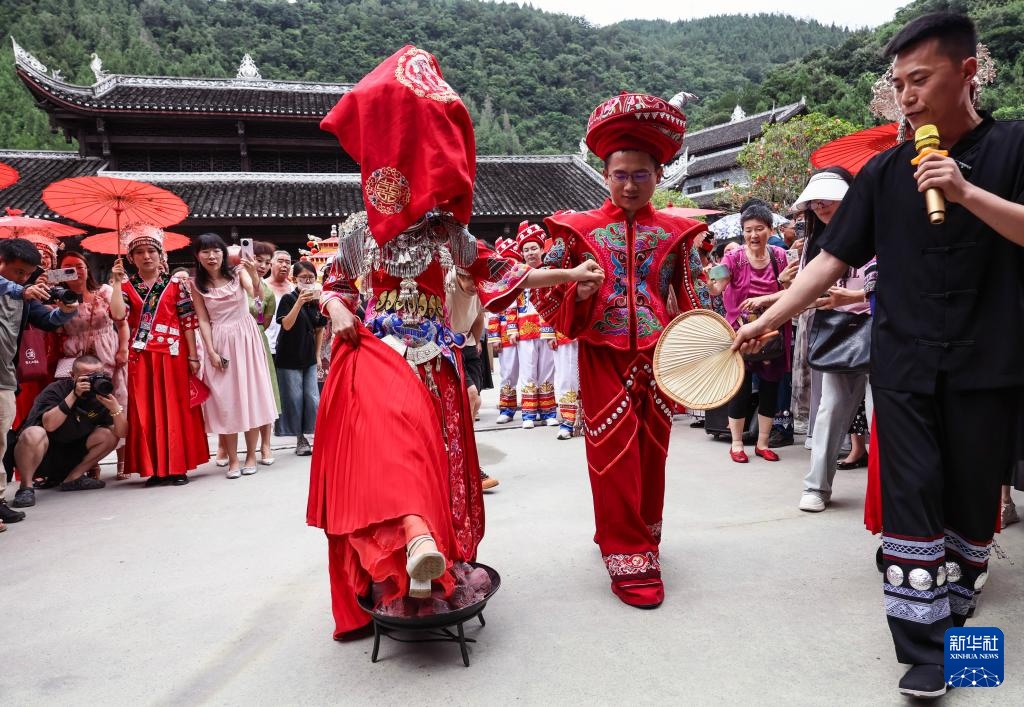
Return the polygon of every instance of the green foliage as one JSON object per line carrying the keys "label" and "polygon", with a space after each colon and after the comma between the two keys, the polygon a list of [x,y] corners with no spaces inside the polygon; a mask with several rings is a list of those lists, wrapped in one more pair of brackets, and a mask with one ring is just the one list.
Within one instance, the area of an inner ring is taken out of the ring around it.
{"label": "green foliage", "polygon": [[652,205],[657,209],[661,209],[670,206],[690,208],[699,208],[698,203],[691,198],[678,191],[670,189],[659,188],[655,190],[651,200]]}
{"label": "green foliage", "polygon": [[804,57],[768,71],[757,98],[761,102],[769,98],[785,104],[805,96],[810,106],[823,113],[838,116],[861,125],[874,124],[879,120],[869,113],[872,83],[886,71],[889,61],[883,57],[883,46],[909,21],[927,12],[948,11],[966,13],[975,21],[979,34],[979,40],[987,45],[997,67],[996,81],[982,92],[981,108],[995,111],[1006,105],[1012,109],[1000,111],[997,117],[1005,119],[1020,115],[1011,108],[1024,105],[1024,9],[1024,0],[915,0],[899,10],[894,21],[874,29],[852,33],[838,48],[825,47],[811,50]]}
{"label": "green foliage", "polygon": [[[771,108],[771,99],[758,93],[757,85],[768,70],[821,47],[839,45],[848,35],[847,30],[777,15],[715,17],[686,22],[634,21],[596,28],[580,18],[548,13],[510,3],[451,0],[275,0],[5,0],[0,5],[0,27],[51,68],[60,68],[68,81],[88,85],[94,80],[88,68],[90,53],[97,52],[110,73],[177,76],[233,77],[243,53],[251,53],[265,78],[354,82],[403,45],[411,42],[437,55],[449,82],[463,95],[474,117],[480,153],[575,153],[590,109],[619,90],[645,91],[668,97],[683,89],[704,97],[702,103],[687,108],[691,130],[727,118],[738,101],[749,111]],[[49,132],[45,117],[15,76],[9,46],[0,56],[0,146],[57,147],[62,143]]]}
{"label": "green foliage", "polygon": [[800,193],[813,170],[810,164],[810,156],[813,151],[827,143],[857,130],[857,126],[845,120],[825,116],[818,113],[811,113],[783,123],[766,126],[761,140],[749,144],[740,151],[738,161],[750,174],[750,185],[733,187],[728,195],[730,203],[737,207],[751,197],[758,197],[770,203],[777,210],[784,212],[793,202]]}

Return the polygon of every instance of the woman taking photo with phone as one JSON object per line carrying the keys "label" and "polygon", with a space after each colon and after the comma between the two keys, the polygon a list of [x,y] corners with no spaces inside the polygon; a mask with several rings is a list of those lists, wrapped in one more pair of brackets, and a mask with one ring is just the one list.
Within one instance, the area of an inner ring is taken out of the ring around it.
{"label": "woman taking photo with phone", "polygon": [[[226,244],[218,234],[206,233],[196,238],[192,247],[197,263],[195,282],[195,305],[207,360],[204,369],[204,378],[211,395],[203,405],[207,431],[220,435],[220,443],[228,458],[227,478],[233,479],[257,473],[256,457],[260,428],[278,417],[261,333],[249,310],[249,298],[263,296],[256,288],[261,287],[255,261],[248,253],[242,253],[241,266],[232,270],[229,265]],[[240,465],[237,454],[238,436],[240,432],[245,434],[246,452],[244,464]]]}
{"label": "woman taking photo with phone", "polygon": [[309,456],[312,449],[305,435],[313,435],[320,398],[318,382],[319,356],[324,330],[329,321],[319,312],[318,303],[321,290],[317,283],[316,269],[308,261],[298,261],[291,267],[296,289],[282,297],[276,313],[276,321],[282,326],[277,341],[276,365],[278,382],[282,400],[282,408],[278,431],[279,436],[296,436],[295,455]]}
{"label": "woman taking photo with phone", "polygon": [[[75,271],[76,277],[61,283],[79,297],[78,316],[72,319],[62,327],[61,352],[62,357],[57,365],[55,378],[69,378],[75,358],[84,355],[92,355],[100,360],[106,373],[111,376],[114,387],[114,396],[123,409],[127,409],[127,365],[129,353],[129,327],[126,320],[114,321],[110,311],[111,296],[114,290],[109,284],[99,285],[90,273],[84,252],[69,250],[60,255],[59,267]],[[129,478],[124,469],[124,445],[122,441],[117,448],[117,480],[123,480]],[[99,466],[86,474],[99,478]]]}

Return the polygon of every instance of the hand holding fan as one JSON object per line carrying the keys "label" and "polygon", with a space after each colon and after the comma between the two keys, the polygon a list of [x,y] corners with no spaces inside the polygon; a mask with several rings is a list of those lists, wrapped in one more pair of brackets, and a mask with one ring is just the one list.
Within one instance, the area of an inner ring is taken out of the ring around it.
{"label": "hand holding fan", "polygon": [[664,393],[677,402],[691,409],[704,410],[715,408],[725,404],[736,394],[744,378],[744,362],[740,352],[730,350],[736,334],[723,317],[709,310],[693,310],[681,314],[667,325],[655,349],[653,363],[655,379]]}

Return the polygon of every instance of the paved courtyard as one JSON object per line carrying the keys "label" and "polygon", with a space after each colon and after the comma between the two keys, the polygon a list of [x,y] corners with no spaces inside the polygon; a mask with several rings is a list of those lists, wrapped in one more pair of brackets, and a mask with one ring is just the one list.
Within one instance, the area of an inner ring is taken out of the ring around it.
{"label": "paved courtyard", "polygon": [[[454,645],[382,643],[380,663],[370,664],[371,639],[342,644],[332,641],[324,536],[304,524],[308,462],[283,446],[276,465],[232,482],[210,463],[187,486],[144,489],[140,481],[112,482],[102,492],[39,492],[27,519],[0,535],[0,593],[4,600],[0,703],[8,705],[624,704],[903,704],[894,689],[903,668],[896,664],[883,613],[880,580],[872,558],[878,542],[862,528],[865,470],[839,473],[833,507],[821,515],[802,514],[796,507],[809,454],[799,445],[781,450],[783,462],[737,465],[728,460],[728,445],[689,427],[690,417],[677,416],[669,461],[662,561],[668,599],[657,611],[637,611],[614,599],[593,537],[592,509],[581,440],[556,441],[553,428],[496,427],[490,399],[477,436],[485,468],[502,482],[487,498],[488,532],[479,557],[502,573],[502,586],[486,610],[487,627],[472,626],[472,667],[464,668]],[[945,704],[1021,704],[1024,700],[1024,525],[1014,525],[996,539],[1005,556],[995,558],[975,624],[998,626],[1006,633],[1006,685],[992,690],[956,689]]]}

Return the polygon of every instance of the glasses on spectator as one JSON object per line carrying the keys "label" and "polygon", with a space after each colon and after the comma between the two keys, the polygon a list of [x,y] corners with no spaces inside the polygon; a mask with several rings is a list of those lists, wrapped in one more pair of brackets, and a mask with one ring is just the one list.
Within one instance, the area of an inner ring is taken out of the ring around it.
{"label": "glasses on spectator", "polygon": [[300,276],[296,278],[297,282],[305,284],[316,284],[316,277],[312,275],[307,276]]}
{"label": "glasses on spectator", "polygon": [[616,170],[610,174],[611,179],[617,183],[623,184],[631,180],[635,184],[645,184],[651,179],[654,173],[649,170],[639,170],[631,173],[626,171]]}
{"label": "glasses on spectator", "polygon": [[825,208],[834,202],[830,200],[818,199],[807,202],[808,208],[813,210]]}

